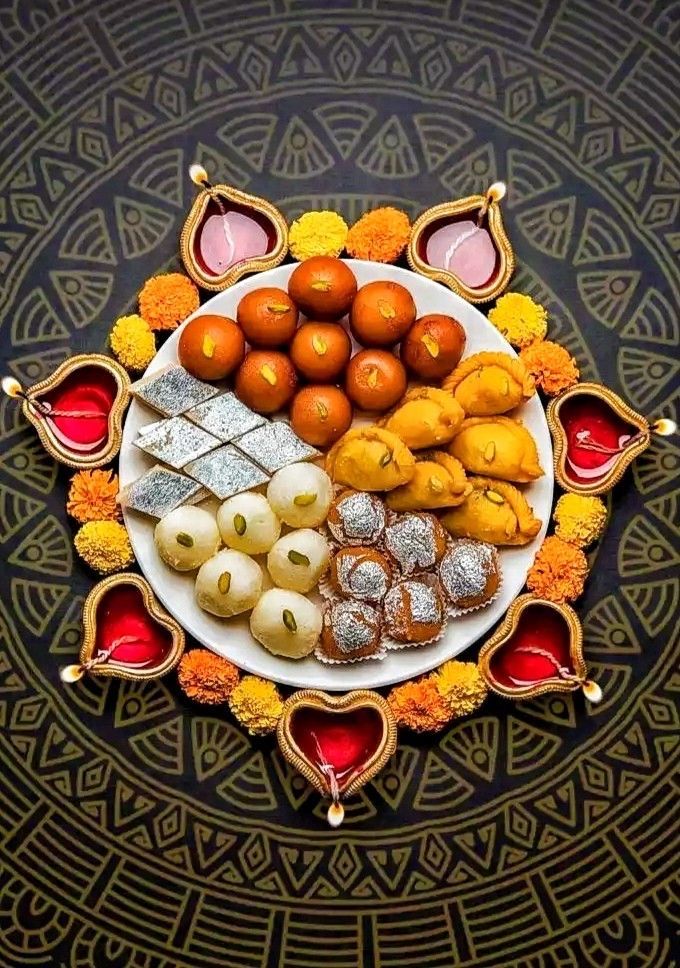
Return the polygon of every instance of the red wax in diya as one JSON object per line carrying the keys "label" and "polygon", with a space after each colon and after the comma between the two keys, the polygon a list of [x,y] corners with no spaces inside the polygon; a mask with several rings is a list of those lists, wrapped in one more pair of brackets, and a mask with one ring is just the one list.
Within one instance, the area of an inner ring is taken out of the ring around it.
{"label": "red wax in diya", "polygon": [[379,749],[383,739],[384,726],[379,711],[369,707],[361,707],[341,712],[327,712],[316,708],[303,706],[294,712],[291,723],[291,734],[302,753],[309,761],[319,766],[322,759],[332,767],[341,789],[366,763],[373,754]]}
{"label": "red wax in diya", "polygon": [[567,475],[576,481],[595,481],[603,477],[617,462],[622,452],[637,433],[637,429],[628,424],[615,413],[607,403],[594,396],[579,393],[566,400],[561,405],[559,418],[565,431],[567,443],[565,468]]}
{"label": "red wax in diya", "polygon": [[491,658],[490,671],[499,684],[507,687],[532,685],[550,678],[562,678],[558,672],[558,667],[566,668],[573,676],[574,671],[570,656],[570,637],[568,625],[558,612],[546,605],[531,605],[521,612],[517,626],[511,637]]}
{"label": "red wax in diya", "polygon": [[[108,418],[118,392],[116,381],[112,374],[101,366],[83,366],[71,373],[57,387],[42,395],[35,402],[38,416],[48,421],[55,437],[73,452],[86,453],[100,449],[108,436]],[[46,405],[51,413],[41,412]]]}
{"label": "red wax in diya", "polygon": [[121,584],[112,587],[104,593],[97,607],[95,648],[92,657],[111,650],[107,660],[133,667],[148,667],[157,665],[168,655],[173,643],[171,632],[156,621],[148,612],[141,591],[134,585]]}

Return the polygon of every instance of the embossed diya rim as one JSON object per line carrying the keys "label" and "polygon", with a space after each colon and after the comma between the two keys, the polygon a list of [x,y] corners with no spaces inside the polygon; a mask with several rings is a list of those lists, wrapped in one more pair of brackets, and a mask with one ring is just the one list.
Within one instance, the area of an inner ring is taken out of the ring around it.
{"label": "embossed diya rim", "polygon": [[[442,283],[471,303],[485,303],[493,300],[504,292],[509,283],[515,268],[515,258],[513,249],[506,233],[499,203],[505,194],[505,184],[495,182],[484,195],[475,195],[453,201],[441,203],[428,209],[420,215],[413,225],[406,253],[408,262],[411,269],[429,278]],[[445,222],[476,212],[479,219],[486,218],[488,222],[488,230],[498,254],[499,264],[491,280],[482,287],[472,288],[463,283],[455,274],[446,269],[434,267],[422,258],[419,251],[422,236],[429,226],[437,222]]]}
{"label": "embossed diya rim", "polygon": [[[79,354],[65,361],[48,377],[25,390],[12,378],[3,379],[3,389],[11,396],[22,398],[22,413],[37,431],[40,440],[46,450],[54,459],[67,466],[76,469],[92,469],[100,467],[109,462],[118,454],[122,440],[123,415],[129,401],[130,378],[124,368],[114,360],[101,354]],[[91,453],[79,454],[57,438],[48,419],[49,413],[40,407],[38,399],[58,386],[81,368],[98,367],[108,372],[116,382],[116,394],[108,413],[106,442],[99,449]]]}
{"label": "embossed diya rim", "polygon": [[[582,689],[587,699],[595,704],[601,701],[602,695],[600,687],[588,677],[588,671],[583,652],[583,633],[581,623],[576,612],[568,604],[552,602],[529,593],[520,596],[513,601],[497,631],[485,642],[480,651],[478,662],[480,671],[490,689],[505,698],[516,700],[528,699],[551,692],[570,692]],[[491,662],[494,656],[515,634],[524,611],[535,607],[547,607],[559,615],[567,627],[569,635],[569,654],[575,672],[566,676],[555,675],[529,685],[507,686],[499,682],[491,670]]]}
{"label": "embossed diya rim", "polygon": [[[279,209],[264,198],[244,192],[234,187],[222,184],[213,185],[208,181],[207,172],[199,165],[191,165],[190,172],[191,179],[201,190],[194,201],[184,224],[180,238],[180,254],[187,273],[198,286],[209,291],[218,292],[230,287],[246,274],[268,270],[277,267],[284,259],[288,250],[288,224]],[[270,222],[274,231],[274,246],[263,255],[243,260],[232,265],[219,276],[203,269],[196,256],[197,235],[205,218],[207,208],[212,200],[220,206],[221,197],[240,208],[253,210]]]}
{"label": "embossed diya rim", "polygon": [[306,689],[294,693],[286,700],[277,728],[277,742],[284,756],[322,795],[328,796],[332,794],[328,776],[306,756],[297,743],[293,734],[292,726],[295,713],[305,707],[331,714],[347,713],[357,709],[369,707],[377,712],[382,723],[383,737],[381,743],[362,766],[361,771],[338,785],[338,795],[343,798],[350,797],[381,771],[395,751],[397,744],[397,725],[388,703],[381,695],[369,690],[356,690],[337,696],[332,696],[320,690]]}
{"label": "embossed diya rim", "polygon": [[[79,657],[79,665],[65,667],[61,672],[63,682],[74,682],[86,674],[134,680],[149,680],[164,676],[179,663],[185,649],[185,632],[179,623],[160,605],[146,579],[136,573],[126,572],[110,576],[97,583],[90,591],[84,602],[82,616],[83,636]],[[133,586],[139,590],[145,607],[152,619],[170,632],[172,640],[171,646],[162,660],[149,668],[136,669],[131,665],[108,658],[100,660],[94,654],[97,632],[97,611],[100,603],[110,590],[123,585]]]}
{"label": "embossed diya rim", "polygon": [[[650,444],[652,428],[646,418],[634,410],[614,392],[603,385],[585,381],[567,389],[549,403],[546,409],[546,417],[553,441],[553,461],[556,480],[565,491],[591,496],[597,496],[608,492],[619,482],[630,465]],[[605,403],[621,420],[638,429],[638,435],[633,436],[628,444],[624,444],[618,458],[614,464],[602,477],[590,482],[576,480],[567,473],[567,458],[568,444],[566,432],[560,418],[560,411],[565,402],[579,395],[593,397]]]}

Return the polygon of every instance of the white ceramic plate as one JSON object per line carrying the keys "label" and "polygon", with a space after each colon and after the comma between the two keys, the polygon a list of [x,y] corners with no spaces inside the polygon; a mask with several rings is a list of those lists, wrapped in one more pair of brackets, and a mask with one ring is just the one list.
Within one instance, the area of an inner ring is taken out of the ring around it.
{"label": "white ceramic plate", "polygon": [[[503,585],[497,599],[488,607],[451,621],[442,640],[429,646],[409,648],[389,653],[383,661],[365,661],[344,665],[326,665],[311,657],[298,662],[273,656],[250,636],[247,618],[220,620],[199,609],[193,595],[194,575],[179,574],[161,563],[153,542],[154,520],[127,511],[124,518],[140,568],[167,610],[202,644],[227,658],[244,670],[294,687],[344,691],[349,689],[382,687],[423,673],[466,650],[500,620],[525,583],[527,572],[542,541],[550,517],[553,488],[552,442],[539,397],[535,396],[513,413],[532,431],[545,475],[538,481],[524,487],[524,493],[544,527],[530,545],[500,551]],[[419,315],[442,312],[453,316],[463,324],[467,335],[466,356],[484,350],[515,352],[485,317],[472,305],[439,284],[404,269],[364,261],[347,260],[360,285],[379,279],[393,280],[406,286],[413,295]],[[122,487],[139,477],[153,462],[132,443],[141,427],[159,418],[135,400],[127,412],[120,455],[120,477]],[[207,301],[195,315],[210,312],[235,318],[237,304],[245,293],[263,286],[285,287],[295,265],[285,265],[243,280]],[[166,341],[147,370],[147,374],[177,360],[178,330]]]}

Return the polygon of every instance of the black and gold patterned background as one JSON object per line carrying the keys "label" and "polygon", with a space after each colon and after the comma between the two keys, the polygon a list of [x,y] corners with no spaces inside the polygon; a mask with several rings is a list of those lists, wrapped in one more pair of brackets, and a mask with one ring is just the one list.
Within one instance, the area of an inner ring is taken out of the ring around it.
{"label": "black and gold patterned background", "polygon": [[[4,966],[127,968],[433,966],[564,968],[672,965],[677,912],[678,606],[678,438],[657,440],[611,497],[613,516],[582,601],[588,660],[606,698],[590,709],[579,695],[553,695],[515,706],[491,699],[479,714],[426,741],[405,735],[389,768],[353,802],[340,832],[328,831],[318,797],[284,764],[271,741],[251,741],[226,715],[187,704],[171,680],[140,685],[92,678],[65,692],[57,668],[78,652],[80,608],[93,579],[75,560],[63,502],[68,475],[49,460],[14,405],[0,406],[0,656],[0,963]],[[193,194],[186,167],[199,159],[212,177],[272,198],[291,217],[311,207],[335,207],[350,219],[375,204],[394,203],[414,214],[433,203],[480,190],[499,177],[510,182],[505,218],[521,264],[513,285],[549,306],[552,336],[576,354],[584,376],[606,382],[645,414],[678,416],[679,89],[677,4],[659,0],[415,0],[247,0],[28,0],[0,0],[0,316],[3,369],[30,385],[75,351],[102,350],[113,319],[132,307],[146,277],[176,262],[178,231]]]}

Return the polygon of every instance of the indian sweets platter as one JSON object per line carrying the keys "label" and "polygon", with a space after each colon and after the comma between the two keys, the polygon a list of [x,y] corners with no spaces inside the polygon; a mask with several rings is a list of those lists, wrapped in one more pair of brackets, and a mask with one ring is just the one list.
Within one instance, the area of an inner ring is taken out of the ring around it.
{"label": "indian sweets platter", "polygon": [[522,588],[550,516],[553,486],[553,455],[545,416],[531,375],[503,337],[473,305],[428,278],[389,265],[319,256],[246,278],[208,300],[164,343],[142,378],[133,383],[120,454],[120,503],[137,561],[155,594],[183,629],[242,669],[288,685],[337,691],[383,686],[429,671],[468,647],[503,616]]}

